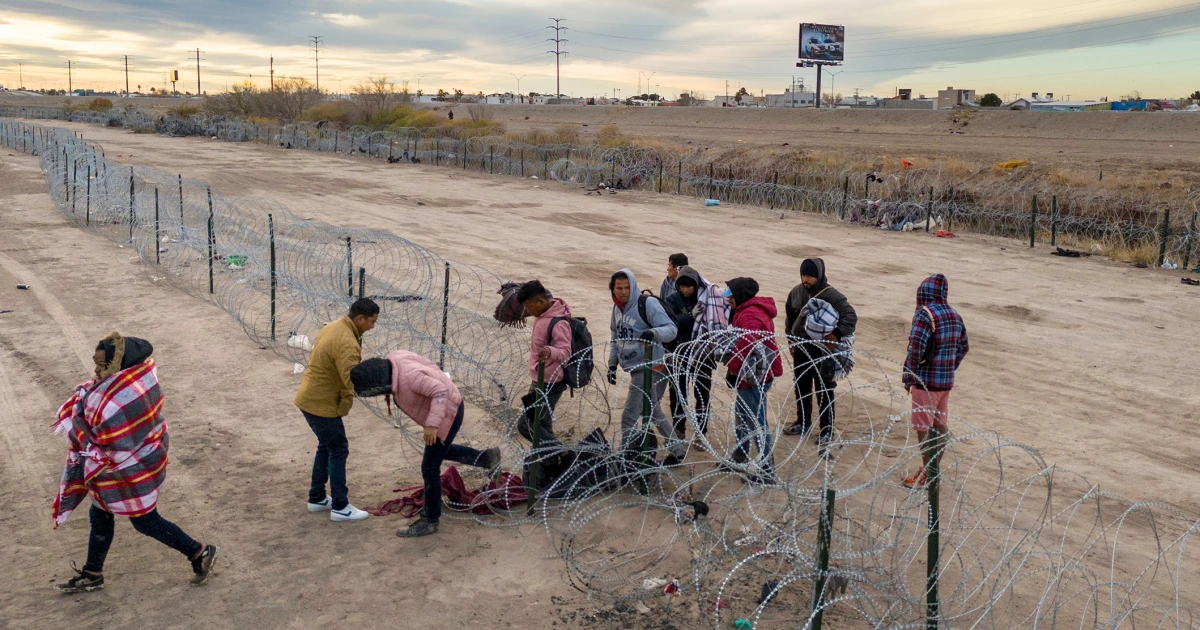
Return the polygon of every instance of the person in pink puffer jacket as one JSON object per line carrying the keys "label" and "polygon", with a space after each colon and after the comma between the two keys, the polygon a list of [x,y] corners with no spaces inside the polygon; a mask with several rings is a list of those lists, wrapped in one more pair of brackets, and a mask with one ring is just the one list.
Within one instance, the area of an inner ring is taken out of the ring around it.
{"label": "person in pink puffer jacket", "polygon": [[407,527],[396,531],[399,537],[416,537],[436,533],[441,513],[441,465],[445,460],[488,469],[493,476],[500,466],[500,452],[497,447],[481,451],[453,443],[462,425],[465,409],[462,396],[450,377],[429,360],[412,352],[397,350],[388,354],[385,359],[374,358],[364,361],[351,370],[351,379],[358,397],[388,395],[403,412],[424,428],[424,450],[421,467],[425,498],[421,516]]}

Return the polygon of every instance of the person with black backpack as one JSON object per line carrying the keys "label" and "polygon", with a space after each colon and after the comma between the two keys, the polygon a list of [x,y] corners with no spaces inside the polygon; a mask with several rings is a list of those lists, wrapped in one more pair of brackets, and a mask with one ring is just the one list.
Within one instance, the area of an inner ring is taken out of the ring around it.
{"label": "person with black backpack", "polygon": [[[643,438],[638,426],[647,396],[650,400],[652,424],[661,436],[668,450],[668,455],[662,462],[663,466],[678,466],[686,454],[687,442],[677,439],[671,421],[661,408],[661,400],[666,390],[669,378],[664,363],[664,344],[673,341],[677,334],[677,328],[660,299],[652,295],[643,295],[639,292],[636,278],[629,268],[613,273],[608,286],[614,303],[610,324],[611,337],[607,379],[610,384],[616,385],[618,367],[630,373],[631,380],[622,415],[622,448],[628,453],[639,450]],[[647,392],[645,385],[648,370],[650,377],[650,387]]]}
{"label": "person with black backpack", "polygon": [[[521,284],[516,299],[535,320],[532,329],[529,371],[532,384],[529,392],[523,399],[525,411],[518,421],[518,432],[526,439],[532,441],[532,424],[536,410],[540,407],[542,411],[539,445],[545,447],[560,444],[553,434],[553,416],[554,410],[563,393],[569,388],[585,386],[590,380],[592,370],[591,355],[591,339],[586,327],[586,320],[574,318],[570,307],[563,299],[556,298],[536,279]],[[544,366],[544,392],[538,390],[539,364]],[[584,348],[577,354],[574,346],[576,341],[583,342]],[[577,327],[581,328],[579,336],[574,333]]]}

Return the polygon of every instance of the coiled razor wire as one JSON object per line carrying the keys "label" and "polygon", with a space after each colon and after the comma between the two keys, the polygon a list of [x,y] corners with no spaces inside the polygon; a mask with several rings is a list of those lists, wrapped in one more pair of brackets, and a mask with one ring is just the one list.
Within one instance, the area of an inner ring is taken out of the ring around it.
{"label": "coiled razor wire", "polygon": [[1024,169],[999,178],[957,173],[942,162],[881,175],[883,164],[842,164],[802,155],[771,159],[731,158],[718,165],[706,158],[702,150],[567,144],[531,144],[500,136],[460,138],[461,130],[452,127],[372,129],[360,126],[345,129],[328,122],[263,125],[246,120],[200,114],[183,118],[153,115],[135,110],[97,112],[45,107],[0,107],[0,116],[72,120],[179,136],[201,136],[233,142],[256,142],[299,149],[573,183],[585,187],[606,186],[708,198],[766,208],[784,218],[796,212],[817,213],[852,224],[899,231],[949,229],[1010,238],[1048,240],[1058,245],[1143,250],[1140,258],[1155,257],[1185,268],[1200,257],[1196,228],[1200,191],[1189,191],[1172,199],[1159,185],[1108,187],[1040,178]]}
{"label": "coiled razor wire", "polygon": [[[924,491],[905,488],[899,480],[920,466],[921,456],[900,382],[903,367],[864,352],[853,352],[855,371],[819,394],[838,409],[837,427],[820,456],[815,437],[782,434],[795,402],[789,377],[757,393],[765,400],[766,426],[737,432],[739,402],[717,373],[708,410],[683,405],[691,450],[682,466],[666,468],[642,447],[654,431],[644,421],[622,431],[616,392],[601,378],[561,401],[552,418],[559,443],[532,450],[516,433],[528,384],[528,329],[502,326],[491,317],[502,278],[485,270],[449,261],[390,233],[299,220],[280,204],[259,199],[225,199],[202,182],[105,159],[101,147],[63,130],[0,119],[4,146],[37,153],[56,208],[74,224],[93,229],[137,254],[153,276],[224,307],[256,342],[302,364],[311,338],[360,294],[374,298],[383,308],[376,329],[364,338],[365,356],[403,348],[443,360],[467,400],[489,417],[474,440],[501,447],[517,468],[572,456],[587,470],[553,480],[533,510],[499,509],[472,518],[489,527],[535,523],[546,531],[572,585],[594,597],[638,601],[709,627],[726,627],[739,618],[756,627],[814,627],[818,611],[830,627],[929,628],[926,565],[930,508]],[[1189,543],[1200,528],[1200,520],[1164,502],[1134,502],[1101,490],[1079,475],[1046,464],[1036,450],[956,418],[937,479],[941,497],[937,613],[933,618],[944,627],[999,628],[1198,628],[1200,559]],[[675,394],[687,397],[713,369],[712,357],[733,344],[740,331],[719,331],[675,349],[663,372]],[[800,373],[811,369],[809,341],[778,335],[777,342]],[[820,564],[822,515],[829,524],[828,566]],[[636,378],[618,384],[638,400],[645,394]],[[578,442],[596,426],[614,441]],[[659,446],[680,446],[678,435],[656,435]],[[407,445],[420,450],[414,431],[403,430]],[[739,444],[754,444],[745,460],[736,456]]]}

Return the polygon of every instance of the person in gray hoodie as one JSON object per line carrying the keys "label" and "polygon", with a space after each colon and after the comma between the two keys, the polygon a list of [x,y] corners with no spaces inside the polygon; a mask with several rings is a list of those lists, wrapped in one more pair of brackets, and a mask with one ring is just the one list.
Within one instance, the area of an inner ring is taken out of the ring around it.
{"label": "person in gray hoodie", "polygon": [[[638,439],[638,421],[641,416],[646,394],[650,396],[652,422],[668,449],[668,455],[663,461],[664,466],[679,465],[686,453],[687,443],[676,438],[671,422],[661,407],[661,400],[666,390],[669,378],[664,363],[664,344],[673,341],[677,333],[676,325],[668,314],[661,300],[650,296],[641,296],[636,278],[630,269],[624,268],[610,277],[609,288],[614,304],[610,324],[611,337],[607,379],[610,384],[616,385],[618,367],[630,373],[631,381],[622,416],[622,446],[630,451]],[[648,369],[651,376],[651,387],[649,392],[644,391],[644,379]],[[647,346],[651,349],[647,360]]]}

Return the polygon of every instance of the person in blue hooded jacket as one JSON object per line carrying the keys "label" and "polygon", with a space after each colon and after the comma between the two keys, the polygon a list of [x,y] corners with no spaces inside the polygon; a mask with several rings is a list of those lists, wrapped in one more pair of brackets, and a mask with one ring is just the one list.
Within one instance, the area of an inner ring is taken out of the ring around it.
{"label": "person in blue hooded jacket", "polygon": [[[652,407],[652,422],[668,449],[668,455],[663,461],[664,466],[679,465],[686,453],[687,443],[676,438],[671,422],[661,407],[661,400],[666,390],[669,378],[664,365],[664,344],[674,340],[678,330],[661,301],[651,296],[641,297],[636,278],[629,268],[614,273],[610,278],[609,287],[614,304],[610,325],[611,337],[607,379],[610,384],[616,385],[618,367],[630,373],[631,382],[622,415],[622,445],[629,449],[638,439],[637,430],[645,399],[644,382],[646,371],[651,371],[651,388],[649,393]],[[649,362],[646,356],[647,347],[652,348]]]}

